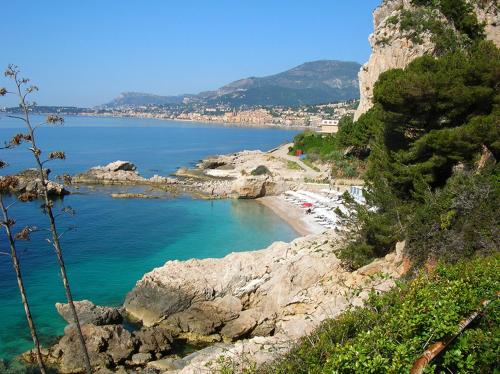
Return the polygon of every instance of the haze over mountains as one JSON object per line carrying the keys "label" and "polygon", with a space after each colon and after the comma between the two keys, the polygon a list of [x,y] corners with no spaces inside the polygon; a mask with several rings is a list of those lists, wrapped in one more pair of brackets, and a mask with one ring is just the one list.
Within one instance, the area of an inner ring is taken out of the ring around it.
{"label": "haze over mountains", "polygon": [[281,73],[264,77],[250,77],[232,82],[214,91],[207,91],[196,94],[192,94],[172,96],[161,96],[144,93],[128,92],[122,94],[104,106],[110,108],[117,107],[198,103],[207,105],[224,104],[232,107],[261,105],[266,106],[294,106],[306,104],[315,104],[359,98],[358,73],[361,67],[360,63],[332,60],[319,60],[321,61],[308,62]]}

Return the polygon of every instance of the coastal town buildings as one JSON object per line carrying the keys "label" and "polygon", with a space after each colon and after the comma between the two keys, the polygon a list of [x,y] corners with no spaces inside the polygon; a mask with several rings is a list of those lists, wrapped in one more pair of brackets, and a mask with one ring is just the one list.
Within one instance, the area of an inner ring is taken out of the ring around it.
{"label": "coastal town buildings", "polygon": [[[313,105],[305,105],[297,107],[251,107],[233,108],[223,104],[208,106],[198,103],[115,107],[78,108],[70,107],[39,107],[35,109],[38,113],[58,113],[62,115],[105,116],[116,117],[131,117],[204,122],[226,123],[228,124],[264,126],[269,125],[281,127],[301,127],[310,128],[325,133],[337,133],[339,120],[346,115],[353,115],[358,104],[357,100]],[[14,111],[18,108],[4,108],[3,111]]]}

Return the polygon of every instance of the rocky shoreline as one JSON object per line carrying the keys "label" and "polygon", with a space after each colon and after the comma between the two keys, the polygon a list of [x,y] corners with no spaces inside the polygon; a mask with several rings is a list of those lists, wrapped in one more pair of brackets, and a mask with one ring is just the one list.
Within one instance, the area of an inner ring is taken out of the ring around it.
{"label": "rocky shoreline", "polygon": [[[241,359],[260,365],[273,359],[276,354],[286,352],[295,340],[312,331],[324,319],[333,317],[353,305],[361,305],[371,289],[388,290],[402,273],[401,250],[352,273],[345,271],[335,253],[343,243],[335,230],[327,231],[307,221],[302,210],[274,197],[287,190],[301,188],[306,178],[312,175],[322,177],[322,173],[290,165],[286,145],[271,152],[247,151],[207,158],[201,161],[192,169],[178,169],[174,178],[155,175],[149,179],[141,176],[132,162],[116,161],[104,166],[98,166],[65,180],[71,186],[146,186],[152,190],[191,194],[208,199],[229,198],[258,199],[288,221],[295,220],[295,229],[303,236],[289,243],[277,242],[262,251],[232,253],[221,259],[170,261],[146,274],[128,294],[122,308],[96,306],[89,301],[76,302],[92,362],[100,373],[210,373],[223,360]],[[76,332],[65,304],[57,304],[56,309],[68,323],[63,336],[57,344],[43,351],[47,363],[62,373],[78,373],[83,371],[83,359],[80,354]],[[114,198],[156,198],[156,194],[115,191],[110,195]],[[179,356],[175,348],[186,344],[203,348],[184,357]],[[29,351],[22,356],[25,361],[33,362]],[[131,321],[137,328],[125,329]]]}
{"label": "rocky shoreline", "polygon": [[[79,189],[81,185],[90,187],[99,186],[146,187],[155,190],[176,194],[183,193],[189,194],[201,199],[218,199],[229,198],[254,199],[266,196],[278,195],[289,189],[296,189],[301,186],[306,178],[316,177],[321,180],[327,177],[328,171],[320,172],[305,170],[305,166],[298,165],[299,160],[293,161],[289,159],[287,145],[270,152],[254,151],[244,151],[228,155],[221,155],[207,158],[200,161],[193,169],[179,168],[172,177],[156,175],[149,178],[143,177],[132,162],[117,160],[103,166],[95,166],[85,172],[72,176],[65,175],[57,177],[58,183],[48,179],[50,171],[46,170],[48,188],[50,197],[62,197],[72,192],[72,188]],[[11,192],[21,194],[25,192],[32,193],[34,197],[41,195],[41,183],[36,170],[29,169],[14,175],[18,180],[17,188]],[[152,198],[157,197],[149,193],[126,192],[112,192],[112,198]]]}
{"label": "rocky shoreline", "polygon": [[[92,361],[100,373],[210,373],[226,360],[260,366],[290,349],[294,341],[315,329],[323,319],[334,317],[352,306],[361,305],[371,290],[382,291],[388,290],[403,272],[402,249],[404,244],[400,243],[395,252],[354,272],[345,271],[335,253],[342,243],[334,231],[299,238],[289,243],[277,242],[260,251],[232,253],[221,259],[170,261],[146,274],[127,295],[123,308],[98,307],[87,301],[77,302],[77,309],[82,322]],[[62,373],[80,373],[83,365],[75,329],[69,324],[60,342],[43,352],[47,361]],[[207,347],[184,357],[175,354],[174,345],[188,343]],[[141,327],[134,331],[128,331],[120,324],[123,317],[138,322]],[[66,305],[58,304],[57,310],[67,321],[71,321]],[[23,359],[31,361],[31,356],[28,352]]]}

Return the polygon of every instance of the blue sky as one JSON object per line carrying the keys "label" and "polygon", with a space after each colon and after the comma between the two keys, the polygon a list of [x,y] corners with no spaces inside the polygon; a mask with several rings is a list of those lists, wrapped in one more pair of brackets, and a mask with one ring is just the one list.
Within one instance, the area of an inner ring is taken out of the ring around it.
{"label": "blue sky", "polygon": [[[0,68],[14,62],[40,89],[36,101],[41,105],[63,105],[92,106],[106,102],[124,91],[146,92],[165,95],[197,92],[216,88],[231,81],[250,76],[262,76],[276,73],[308,61],[323,59],[334,59],[364,62],[368,59],[370,51],[367,39],[372,30],[372,12],[381,0],[181,0],[89,0],[81,1],[59,0],[24,0],[3,2],[0,23],[2,43],[0,50]],[[1,98],[0,106],[13,104],[12,99]],[[6,85],[3,76],[0,85]]]}

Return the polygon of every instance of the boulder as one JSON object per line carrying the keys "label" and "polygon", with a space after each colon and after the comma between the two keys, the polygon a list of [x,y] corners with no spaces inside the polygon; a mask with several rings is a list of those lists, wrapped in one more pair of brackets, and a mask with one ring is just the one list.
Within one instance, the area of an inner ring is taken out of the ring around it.
{"label": "boulder", "polygon": [[152,356],[150,353],[138,353],[133,355],[132,356],[132,360],[133,364],[138,365],[144,365],[150,361],[151,361],[153,357]]}
{"label": "boulder", "polygon": [[232,340],[239,338],[248,334],[257,326],[258,318],[257,313],[253,310],[247,310],[240,313],[240,315],[236,319],[228,321],[220,331],[221,335],[226,338]]}
{"label": "boulder", "polygon": [[128,161],[124,161],[118,160],[113,162],[112,162],[103,167],[103,169],[110,172],[127,171],[136,171],[137,169],[136,165]]}
{"label": "boulder", "polygon": [[256,176],[240,176],[232,183],[232,193],[237,197],[243,199],[253,199],[265,196],[274,195],[278,195],[284,192],[289,187],[283,178],[266,175],[260,175]]}
{"label": "boulder", "polygon": [[[113,366],[124,362],[130,358],[135,348],[135,342],[130,333],[120,325],[97,326],[90,324],[84,324],[82,328],[92,366],[98,368],[104,368]],[[51,348],[50,355],[58,366],[61,373],[78,373],[84,371],[84,362],[79,339],[76,328],[68,329],[61,341]]]}
{"label": "boulder", "polygon": [[95,184],[135,184],[146,183],[146,179],[140,176],[135,165],[127,161],[116,161],[103,166],[94,167],[85,172],[72,177],[72,183]]}
{"label": "boulder", "polygon": [[[117,369],[122,365],[126,367],[133,366],[145,366],[149,361],[160,358],[169,353],[173,339],[166,330],[158,326],[148,328],[144,327],[130,334],[122,325],[109,325],[97,326],[93,324],[83,324],[82,329],[92,366],[96,372],[108,373],[107,369],[111,369],[115,372],[129,373],[123,368],[122,372]],[[84,365],[79,338],[76,329],[72,324],[65,329],[65,334],[57,344],[42,353],[47,363],[58,368],[60,373],[79,373],[84,371]],[[24,360],[33,364],[37,363],[34,356],[30,350],[23,355]]]}
{"label": "boulder", "polygon": [[[97,326],[119,324],[124,320],[118,308],[98,306],[87,300],[74,302],[80,324],[92,324]],[[56,303],[55,307],[60,315],[71,325],[73,322],[73,317],[70,309],[69,304]]]}
{"label": "boulder", "polygon": [[63,185],[60,184],[52,181],[48,181],[47,186],[47,192],[49,196],[63,196],[69,194],[69,191],[66,190]]}
{"label": "boulder", "polygon": [[264,196],[266,195],[265,183],[270,177],[266,175],[260,175],[258,176],[242,176],[235,180],[232,186],[233,193],[239,198],[246,199],[252,199]]}
{"label": "boulder", "polygon": [[[43,194],[43,188],[40,176],[38,170],[34,169],[28,169],[15,175],[18,183],[13,192],[17,194],[28,193],[40,196]],[[50,197],[59,197],[67,195],[70,193],[63,185],[52,181],[48,180],[48,176],[51,170],[45,169],[44,174],[46,181],[47,192]]]}
{"label": "boulder", "polygon": [[171,334],[166,330],[157,326],[152,327],[144,327],[137,331],[133,333],[138,345],[138,353],[164,353],[168,352],[171,348],[171,344],[173,340]]}

